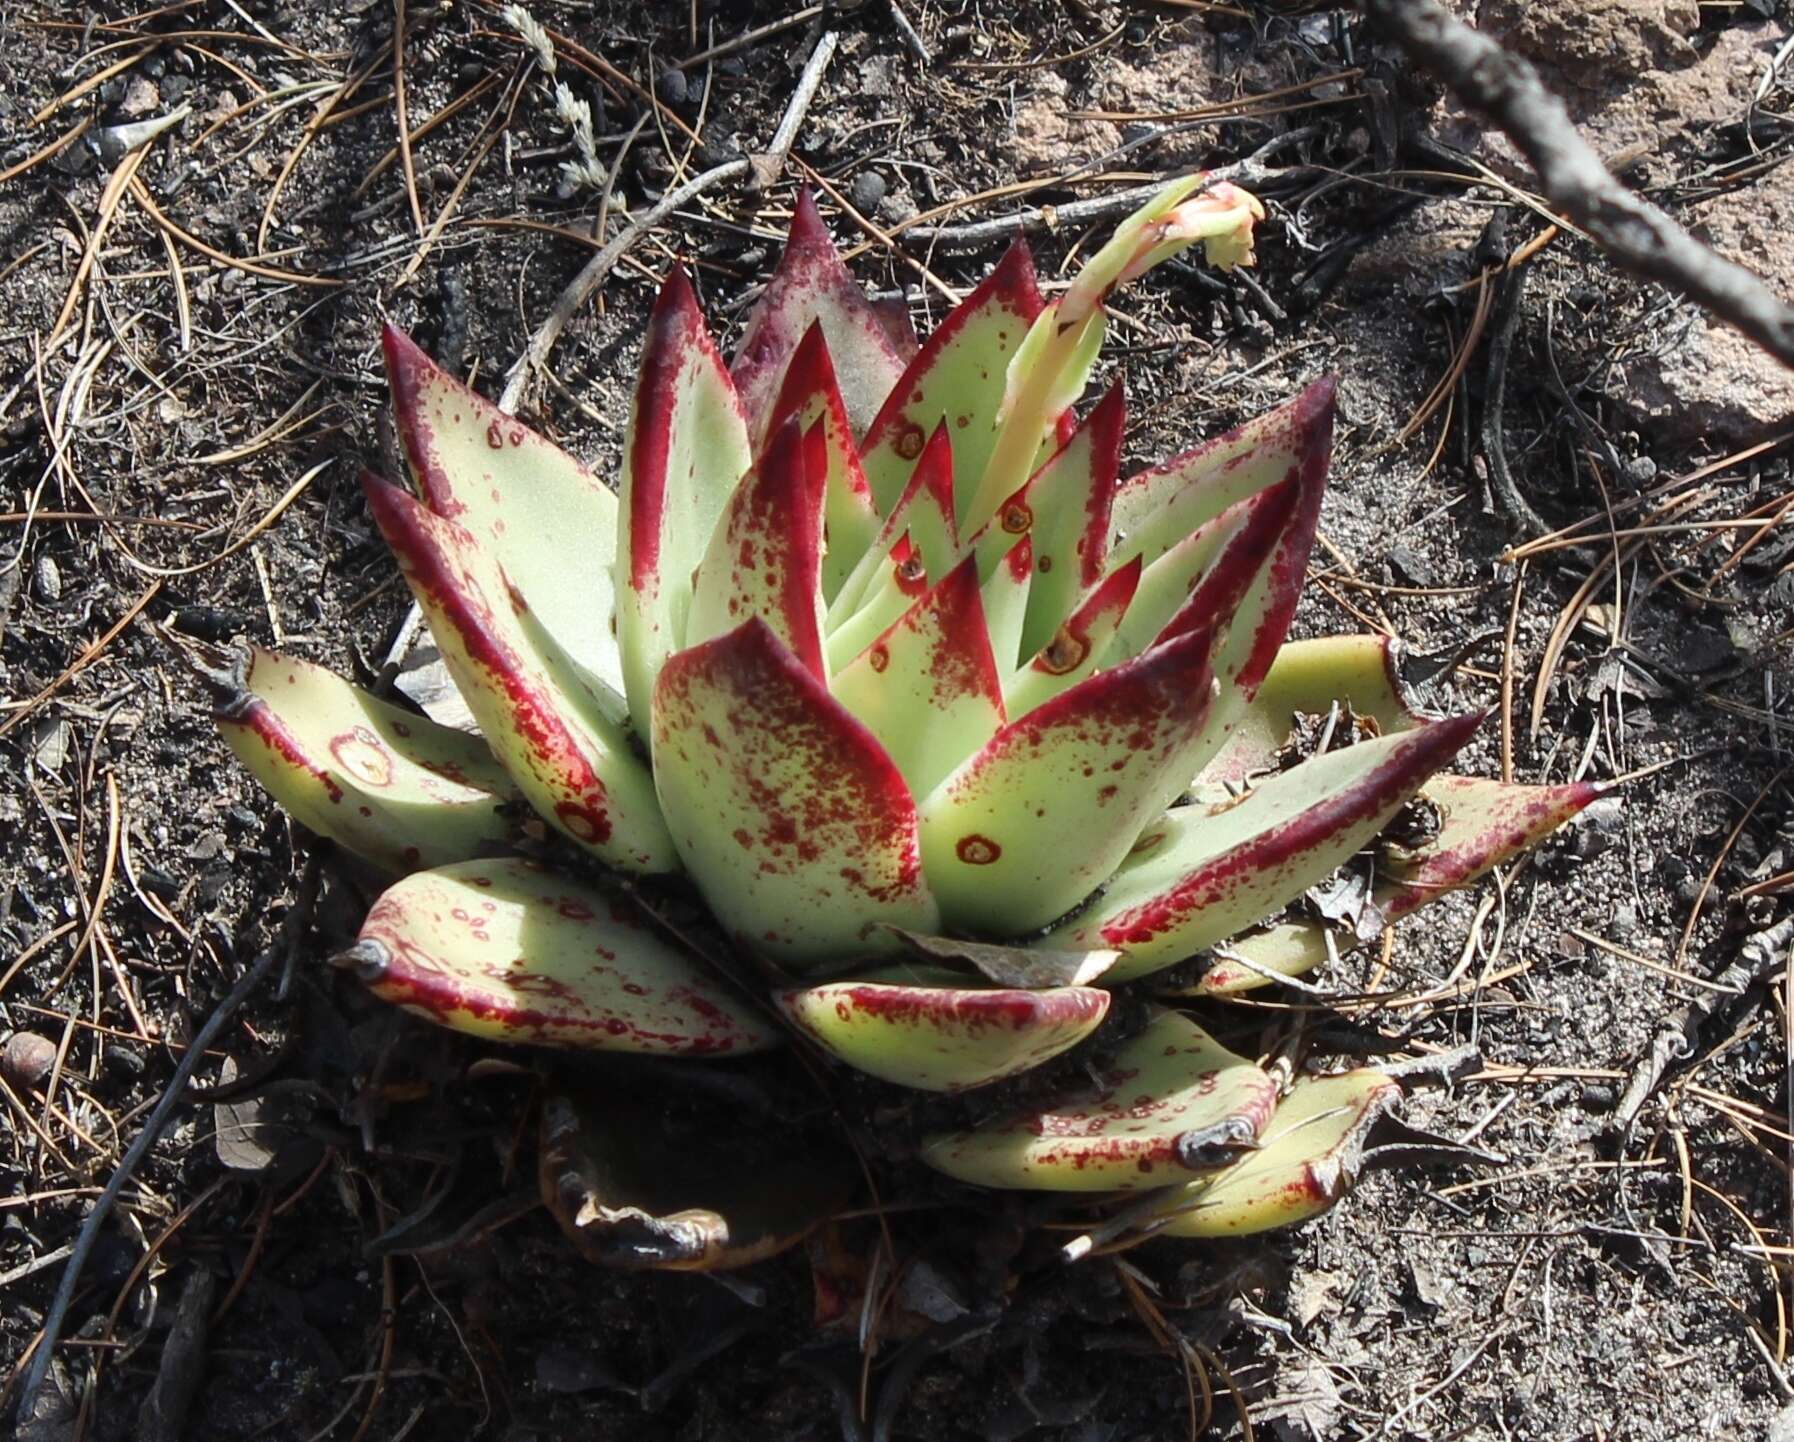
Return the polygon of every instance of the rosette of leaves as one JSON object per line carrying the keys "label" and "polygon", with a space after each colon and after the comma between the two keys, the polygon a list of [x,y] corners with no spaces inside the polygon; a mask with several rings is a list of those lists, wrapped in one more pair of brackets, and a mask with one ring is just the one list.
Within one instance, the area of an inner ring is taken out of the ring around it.
{"label": "rosette of leaves", "polygon": [[[501,1041],[708,1061],[799,1043],[898,1086],[954,1092],[1037,1068],[1093,1034],[1123,981],[1161,997],[1144,1028],[1107,1050],[1054,1102],[925,1140],[921,1159],[969,1185],[1154,1195],[1151,1227],[1189,1235],[1249,1231],[1309,1216],[1338,1196],[1394,1083],[1373,1069],[1294,1079],[1231,1052],[1179,1005],[1179,996],[1223,997],[1302,973],[1354,940],[1290,906],[1365,848],[1376,847],[1375,907],[1400,918],[1539,840],[1593,798],[1590,786],[1520,787],[1443,773],[1480,718],[1421,715],[1398,680],[1393,642],[1361,635],[1287,643],[1328,475],[1335,384],[1323,378],[1273,412],[1124,479],[1125,404],[1119,380],[1078,415],[1116,286],[1197,243],[1219,267],[1250,263],[1256,199],[1196,175],[1176,182],[1123,223],[1056,300],[1043,300],[1021,241],[919,346],[906,312],[871,302],[851,279],[807,194],[799,199],[785,251],[726,364],[683,272],[666,278],[649,322],[616,489],[387,330],[384,353],[409,484],[365,476],[367,507],[398,561],[479,733],[446,729],[301,661],[250,648],[200,658],[220,687],[223,735],[260,782],[304,825],[392,876],[345,958],[375,994],[442,1025]],[[841,1199],[852,1172],[808,1160],[737,1166],[687,1137],[672,1147],[640,1085],[621,1084],[546,1107],[543,1183],[588,1254],[627,1265],[727,1266],[775,1250]],[[1356,739],[1283,766],[1293,718],[1345,707]],[[694,897],[707,921],[701,949],[636,904],[642,893]],[[1424,837],[1378,838],[1417,796],[1434,823]]]}

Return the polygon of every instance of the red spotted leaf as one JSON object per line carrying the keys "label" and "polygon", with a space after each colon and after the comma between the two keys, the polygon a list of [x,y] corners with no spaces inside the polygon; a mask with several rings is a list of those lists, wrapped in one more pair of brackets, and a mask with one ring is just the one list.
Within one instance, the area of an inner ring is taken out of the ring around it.
{"label": "red spotted leaf", "polygon": [[837,385],[835,372],[820,322],[813,323],[793,355],[771,415],[769,434],[788,418],[796,416],[811,452],[811,466],[826,474],[824,512],[825,551],[821,573],[824,602],[832,602],[857,563],[867,553],[882,524],[861,468],[853,432]]}
{"label": "red spotted leaf", "polygon": [[1109,977],[1125,980],[1181,961],[1273,915],[1371,841],[1405,801],[1464,745],[1482,718],[1471,714],[1317,756],[1226,803],[1178,807],[1148,829],[1093,908],[1060,927],[1047,943],[1056,946],[1112,946],[1125,953]]}
{"label": "red spotted leaf", "polygon": [[963,976],[935,968],[910,966],[882,970],[863,978],[783,991],[776,998],[790,1019],[828,1052],[859,1070],[897,1084],[930,1091],[955,1092],[985,1085],[1039,1066],[1090,1035],[1108,1012],[1109,992],[1085,986],[1026,989],[982,986]]}
{"label": "red spotted leaf", "polygon": [[896,384],[866,433],[861,452],[865,475],[882,512],[888,512],[902,493],[930,435],[944,422],[951,437],[960,510],[983,474],[994,444],[1009,362],[1042,309],[1032,262],[1024,241],[1015,241],[995,270],[954,309],[928,339]]}
{"label": "red spotted leaf", "polygon": [[412,875],[386,891],[368,914],[356,944],[343,956],[375,994],[450,1029],[506,1041],[685,1056],[726,1056],[766,1049],[779,1039],[775,1029],[688,956],[671,945],[631,906],[522,860],[469,861]]}
{"label": "red spotted leaf", "polygon": [[1209,635],[1199,634],[1176,639],[1118,668],[1098,673],[1010,724],[935,789],[922,803],[922,841],[930,880],[950,925],[983,934],[1013,936],[1045,926],[1079,903],[1108,878],[1157,809],[1168,771],[1203,725],[1212,697]]}
{"label": "red spotted leaf", "polygon": [[385,362],[398,431],[416,487],[430,509],[474,534],[525,600],[534,619],[616,717],[622,715],[623,678],[616,640],[606,620],[612,613],[618,506],[615,494],[584,465],[436,365],[405,334],[389,324],[383,334]]}
{"label": "red spotted leaf", "polygon": [[736,486],[752,461],[745,416],[683,271],[675,270],[662,286],[649,322],[624,454],[617,570],[617,628],[629,713],[645,732],[655,678],[665,657],[682,645],[694,573]]}
{"label": "red spotted leaf", "polygon": [[914,795],[923,795],[987,741],[1006,720],[1001,683],[986,633],[974,557],[967,557],[830,681],[834,697],[866,725],[896,763]]}
{"label": "red spotted leaf", "polygon": [[468,858],[505,845],[512,829],[499,809],[516,798],[510,780],[481,739],[393,706],[310,663],[252,647],[226,652],[177,636],[193,664],[220,692],[216,718],[223,736],[246,767],[296,820],[387,872],[400,873]]}
{"label": "red spotted leaf", "polygon": [[731,498],[696,573],[686,631],[686,645],[698,645],[757,617],[821,680],[827,679],[822,647],[820,579],[825,472],[810,465],[811,453],[795,416],[789,416],[771,438],[764,452]]}
{"label": "red spotted leaf", "polygon": [[370,510],[398,559],[451,674],[494,754],[532,805],[561,832],[609,864],[640,873],[676,869],[677,859],[654,797],[652,781],[621,730],[557,655],[533,646],[523,605],[494,561],[467,530],[431,512],[401,490],[370,475],[362,479]]}
{"label": "red spotted leaf", "polygon": [[915,806],[899,770],[868,729],[827,693],[821,681],[758,619],[668,660],[656,689],[653,717],[656,779],[664,812],[681,856],[714,913],[744,945],[792,962],[835,962],[897,949],[883,923],[916,930],[936,930],[939,912],[923,876]]}
{"label": "red spotted leaf", "polygon": [[984,1186],[1067,1191],[1143,1190],[1171,1186],[1250,1147],[1271,1121],[1277,1094],[1276,1083],[1252,1062],[1227,1050],[1193,1021],[1177,1012],[1164,1012],[1118,1050],[1111,1066],[1095,1076],[1095,1087],[1040,1110],[1028,1110],[972,1130],[930,1137],[921,1152],[923,1162],[960,1180]]}

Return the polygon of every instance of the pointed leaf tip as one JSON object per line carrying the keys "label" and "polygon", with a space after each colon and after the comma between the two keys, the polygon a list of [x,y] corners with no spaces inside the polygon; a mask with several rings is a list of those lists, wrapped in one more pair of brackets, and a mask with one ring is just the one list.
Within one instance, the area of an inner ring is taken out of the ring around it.
{"label": "pointed leaf tip", "polygon": [[512,829],[500,809],[517,798],[509,780],[480,739],[395,707],[316,665],[253,647],[227,652],[178,637],[188,656],[214,686],[225,688],[216,720],[224,737],[248,770],[296,820],[387,872],[397,874],[465,859],[506,845]]}
{"label": "pointed leaf tip", "polygon": [[903,490],[929,434],[946,419],[953,441],[958,513],[964,513],[992,452],[1010,358],[1019,347],[1042,307],[1029,250],[1018,238],[995,269],[943,320],[896,382],[865,435],[861,456],[867,479],[881,511],[888,514]]}
{"label": "pointed leaf tip", "polygon": [[1472,713],[1320,755],[1267,780],[1238,799],[1215,806],[1193,805],[1174,809],[1143,836],[1098,903],[1060,928],[1051,939],[1057,945],[1116,947],[1126,954],[1109,975],[1115,980],[1129,979],[1168,966],[1249,928],[1316,884],[1372,839],[1409,797],[1465,744],[1483,717]]}
{"label": "pointed leaf tip", "polygon": [[1203,727],[1212,701],[1209,633],[1196,633],[1167,643],[1120,667],[1097,673],[1005,727],[922,802],[922,834],[928,877],[953,925],[986,935],[1018,936],[1049,924],[1089,896],[1119,866],[1147,821],[1160,809],[1168,771]]}
{"label": "pointed leaf tip", "polygon": [[1277,1094],[1276,1082],[1250,1061],[1229,1051],[1187,1016],[1166,1011],[1117,1050],[1112,1064],[1093,1076],[1095,1087],[1043,1109],[1025,1111],[972,1130],[929,1137],[920,1156],[925,1163],[958,1179],[982,1186],[1065,1191],[1148,1190],[1185,1181],[1207,1147],[1249,1146],[1271,1121]]}
{"label": "pointed leaf tip", "polygon": [[777,1032],[659,934],[633,907],[519,859],[465,862],[412,875],[386,891],[368,914],[351,954],[365,983],[377,995],[450,1029],[506,1041],[688,1056],[736,1055],[776,1045]]}
{"label": "pointed leaf tip", "polygon": [[[532,625],[568,660],[614,720],[623,718],[623,672],[615,637],[608,624],[593,624],[593,617],[610,617],[618,521],[618,498],[585,465],[441,368],[396,327],[384,327],[383,345],[397,431],[417,491],[432,511],[472,532],[528,604]],[[568,553],[569,536],[579,537],[577,553]]]}
{"label": "pointed leaf tip", "polygon": [[803,335],[815,323],[828,335],[846,408],[856,435],[868,425],[903,370],[904,363],[891,340],[885,323],[848,271],[807,188],[799,192],[784,250],[749,318],[731,370],[756,438],[764,433],[781,380]]}
{"label": "pointed leaf tip", "polygon": [[1279,1105],[1257,1148],[1223,1171],[1162,1193],[1163,1203],[1139,1220],[1142,1230],[1178,1237],[1221,1237],[1246,1235],[1300,1222],[1324,1212],[1341,1199],[1358,1177],[1371,1128],[1400,1098],[1400,1087],[1391,1077],[1369,1068],[1334,1075],[1299,1078]]}
{"label": "pointed leaf tip", "polygon": [[824,602],[832,603],[879,533],[881,521],[860,465],[853,427],[838,386],[836,372],[820,320],[810,324],[793,355],[769,415],[769,433],[794,416],[805,429],[813,468],[824,477],[824,552],[821,566]]}
{"label": "pointed leaf tip", "polygon": [[740,480],[753,462],[747,423],[734,387],[701,315],[688,278],[677,267],[664,281],[649,320],[624,451],[616,587],[616,624],[629,712],[640,735],[647,733],[655,678],[666,657],[685,643],[684,629],[692,592],[692,577]]}
{"label": "pointed leaf tip", "polygon": [[762,619],[820,681],[827,681],[822,647],[820,591],[825,470],[811,466],[812,450],[794,414],[772,435],[759,459],[733,493],[695,576],[685,644],[698,645],[755,617]]}

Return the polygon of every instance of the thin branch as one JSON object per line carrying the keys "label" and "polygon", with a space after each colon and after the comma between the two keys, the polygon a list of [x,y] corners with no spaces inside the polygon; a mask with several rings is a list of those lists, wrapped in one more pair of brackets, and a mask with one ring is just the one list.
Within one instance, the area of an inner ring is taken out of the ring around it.
{"label": "thin branch", "polygon": [[[592,257],[560,295],[509,372],[498,403],[505,412],[515,412],[529,377],[545,364],[562,331],[629,249],[675,210],[703,192],[723,182],[758,170],[766,159],[743,157],[715,166],[667,193]],[[822,69],[835,49],[838,37],[831,30],[820,38],[774,137],[770,153],[777,154],[782,140],[787,153],[819,83]]]}
{"label": "thin branch", "polygon": [[1414,60],[1440,78],[1463,100],[1485,113],[1514,143],[1537,171],[1542,192],[1601,246],[1620,267],[1643,279],[1659,283],[1699,304],[1747,336],[1785,364],[1794,368],[1794,311],[1753,272],[1718,255],[1688,234],[1665,212],[1621,185],[1575,128],[1562,101],[1547,88],[1534,67],[1427,0],[1362,0],[1365,13]]}
{"label": "thin branch", "polygon": [[95,1202],[83,1224],[45,1320],[25,1379],[17,1416],[24,1420],[30,1418],[66,1321],[84,1265],[111,1210],[146,1154],[160,1137],[175,1110],[184,1100],[188,1082],[218,1036],[270,970],[280,951],[272,947],[261,954],[191,1040],[164,1092]]}
{"label": "thin branch", "polygon": [[[1058,205],[1033,206],[995,218],[949,226],[913,226],[892,232],[893,237],[940,252],[953,253],[975,250],[1013,238],[1018,232],[1033,233],[1094,224],[1129,214],[1161,190],[1166,181],[1184,173],[1177,170],[1156,181]],[[1288,172],[1272,170],[1263,163],[1271,154],[1313,134],[1311,127],[1278,136],[1248,157],[1205,173],[1211,182],[1231,181],[1253,189],[1274,175]],[[1080,171],[1040,181],[1040,187],[1068,184],[1089,172],[1090,166]]]}

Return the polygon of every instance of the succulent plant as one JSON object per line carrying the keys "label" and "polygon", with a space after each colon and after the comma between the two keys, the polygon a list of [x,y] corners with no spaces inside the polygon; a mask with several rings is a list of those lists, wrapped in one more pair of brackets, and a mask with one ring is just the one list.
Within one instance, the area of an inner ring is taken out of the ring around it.
{"label": "succulent plant", "polygon": [[[1330,454],[1334,382],[1320,379],[1278,410],[1121,480],[1125,401],[1118,381],[1078,418],[1115,287],[1198,242],[1218,267],[1249,264],[1260,203],[1235,185],[1176,181],[1119,227],[1056,300],[1044,302],[1020,240],[919,348],[906,312],[871,302],[851,279],[809,196],[799,196],[786,249],[726,366],[681,271],[665,280],[648,325],[618,490],[386,331],[385,358],[411,488],[365,476],[368,509],[398,560],[479,734],[448,729],[299,661],[252,648],[200,654],[223,696],[217,719],[241,760],[299,822],[395,877],[345,956],[374,993],[449,1028],[511,1042],[711,1060],[798,1044],[901,1087],[965,1091],[1038,1067],[1095,1033],[1120,982],[1157,999],[1142,1028],[1105,1046],[1050,1099],[924,1140],[921,1160],[974,1186],[1128,1194],[1146,1229],[1196,1235],[1249,1231],[1310,1215],[1336,1198],[1396,1086],[1374,1069],[1291,1079],[1223,1047],[1179,999],[1224,997],[1302,973],[1357,939],[1302,909],[1304,894],[1374,847],[1374,910],[1396,919],[1536,842],[1593,798],[1592,786],[1524,787],[1440,774],[1478,726],[1476,714],[1430,719],[1409,699],[1395,642],[1361,635],[1285,643],[1314,537]],[[627,1086],[608,1099],[555,1102],[545,1118],[544,1181],[593,1255],[628,1265],[722,1266],[766,1254],[802,1227],[712,1205],[702,1166],[673,1185],[655,1149],[653,1108]],[[766,1181],[820,1216],[852,1187],[852,1172],[798,1163]],[[1291,747],[1294,720],[1329,717],[1317,745]],[[693,922],[642,898],[697,900]]]}

